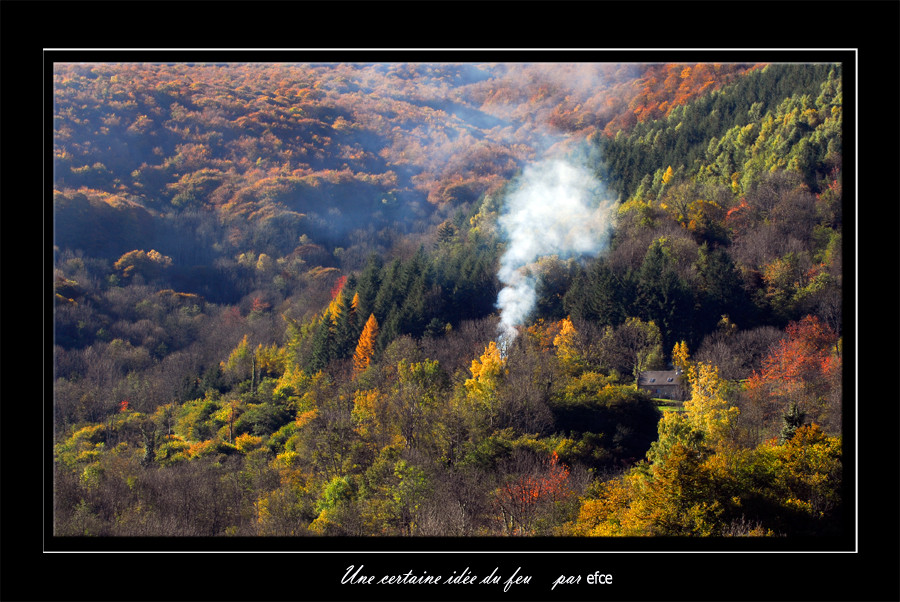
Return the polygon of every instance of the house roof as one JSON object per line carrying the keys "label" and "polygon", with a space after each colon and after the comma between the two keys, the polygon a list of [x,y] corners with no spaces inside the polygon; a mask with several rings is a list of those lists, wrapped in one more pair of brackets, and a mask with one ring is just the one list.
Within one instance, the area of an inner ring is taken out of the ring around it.
{"label": "house roof", "polygon": [[670,371],[646,371],[639,374],[637,386],[653,386],[682,385],[682,371],[672,370]]}

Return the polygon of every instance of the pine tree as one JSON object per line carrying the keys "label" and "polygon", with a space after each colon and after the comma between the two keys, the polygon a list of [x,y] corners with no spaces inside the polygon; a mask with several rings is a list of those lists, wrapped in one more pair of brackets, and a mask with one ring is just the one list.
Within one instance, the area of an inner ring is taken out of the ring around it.
{"label": "pine tree", "polygon": [[324,370],[334,357],[334,345],[335,341],[334,324],[330,318],[326,313],[318,322],[313,333],[310,356],[305,369],[310,373],[315,373]]}
{"label": "pine tree", "polygon": [[789,410],[782,415],[783,424],[781,432],[781,440],[783,444],[791,440],[798,429],[803,425],[806,414],[800,410],[796,401],[792,401],[790,405]]}
{"label": "pine tree", "polygon": [[342,358],[349,356],[353,347],[353,343],[357,338],[360,331],[357,329],[356,322],[355,308],[353,302],[355,295],[351,298],[349,291],[343,291],[339,297],[334,320],[335,336],[335,352],[337,357]]}
{"label": "pine tree", "polygon": [[437,229],[437,240],[434,247],[439,247],[441,243],[449,243],[457,233],[458,229],[450,220],[446,220],[440,224]]}
{"label": "pine tree", "polygon": [[600,325],[616,327],[624,323],[629,314],[629,307],[633,302],[634,295],[631,284],[623,277],[615,273],[612,268],[603,261],[598,261],[588,275],[584,304],[584,314],[583,318],[597,321]]}
{"label": "pine tree", "polygon": [[662,333],[664,346],[668,346],[681,339],[690,340],[694,301],[692,293],[688,285],[680,278],[673,265],[673,261],[665,250],[665,243],[663,239],[658,239],[651,244],[646,254],[638,275],[638,284],[637,307],[641,318],[657,323]]}
{"label": "pine tree", "polygon": [[701,300],[705,315],[699,317],[704,321],[704,329],[711,329],[716,318],[727,313],[743,324],[749,317],[749,303],[743,288],[740,273],[729,254],[723,249],[711,249],[705,244],[700,246],[696,265],[699,278]]}
{"label": "pine tree", "polygon": [[382,271],[379,290],[374,299],[374,306],[373,313],[381,318],[382,323],[403,297],[405,291],[401,287],[401,263],[399,259],[395,259]]}
{"label": "pine tree", "polygon": [[426,289],[426,275],[422,274],[409,286],[404,300],[400,310],[400,331],[404,334],[409,334],[415,337],[421,337],[425,329],[426,323],[426,316],[427,310],[425,301]]}
{"label": "pine tree", "polygon": [[395,306],[379,326],[379,330],[375,348],[378,353],[384,352],[392,342],[403,334],[401,330],[401,310]]}
{"label": "pine tree", "polygon": [[355,304],[357,327],[361,331],[364,326],[363,319],[374,311],[376,297],[381,285],[382,262],[381,258],[376,253],[370,256],[363,271],[358,280],[358,284],[355,288],[356,293],[353,302]]}

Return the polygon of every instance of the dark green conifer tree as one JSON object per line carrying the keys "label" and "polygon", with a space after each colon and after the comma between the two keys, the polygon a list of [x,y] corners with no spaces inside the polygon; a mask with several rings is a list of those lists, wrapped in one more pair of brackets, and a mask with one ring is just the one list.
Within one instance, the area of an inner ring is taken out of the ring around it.
{"label": "dark green conifer tree", "polygon": [[729,254],[722,248],[710,250],[707,244],[700,247],[696,265],[701,287],[700,296],[702,315],[698,316],[702,323],[701,327],[703,331],[711,331],[722,315],[729,315],[731,320],[746,327],[751,319],[750,310],[751,304],[743,285],[741,276]]}
{"label": "dark green conifer tree", "polygon": [[401,329],[401,313],[399,308],[394,306],[384,321],[379,330],[377,344],[377,354],[379,355],[396,339],[402,334]]}
{"label": "dark green conifer tree", "polygon": [[402,265],[400,259],[395,259],[382,270],[378,292],[375,298],[373,312],[380,324],[385,322],[387,317],[397,304],[402,297],[403,292],[401,288],[401,269]]}
{"label": "dark green conifer tree", "polygon": [[415,337],[420,337],[424,332],[425,326],[427,322],[426,317],[428,314],[425,304],[427,275],[422,272],[409,287],[400,309],[400,316],[399,329],[402,334],[408,334]]}
{"label": "dark green conifer tree", "polygon": [[341,293],[338,302],[338,311],[336,323],[334,324],[335,344],[335,353],[336,357],[343,358],[348,357],[352,354],[360,333],[357,329],[357,320],[356,311],[352,305],[352,301],[354,292],[349,286],[345,285],[344,289]]}
{"label": "dark green conifer tree", "polygon": [[781,432],[781,441],[786,442],[792,439],[798,428],[802,426],[805,420],[806,414],[800,410],[796,401],[792,401],[788,410],[782,414],[783,425]]}
{"label": "dark green conifer tree", "polygon": [[598,261],[594,265],[589,275],[585,308],[587,315],[593,320],[604,326],[617,326],[625,322],[629,314],[629,308],[633,302],[634,296],[633,287],[628,275],[621,275],[617,273],[604,261]]}
{"label": "dark green conifer tree", "polygon": [[381,257],[377,254],[371,254],[368,259],[365,267],[359,277],[358,282],[355,288],[359,296],[356,312],[356,327],[360,334],[369,315],[374,312],[375,304],[375,300],[381,284],[381,275],[383,264]]}
{"label": "dark green conifer tree", "polygon": [[308,373],[315,373],[325,369],[332,360],[336,357],[335,350],[335,334],[333,324],[329,316],[325,316],[320,318],[314,329],[311,343],[310,352],[305,367]]}
{"label": "dark green conifer tree", "polygon": [[653,321],[659,328],[663,338],[663,349],[669,349],[677,342],[683,340],[693,342],[694,299],[690,289],[674,269],[672,261],[665,251],[661,240],[656,240],[650,246],[638,274],[637,293],[637,308],[639,316],[646,321]]}

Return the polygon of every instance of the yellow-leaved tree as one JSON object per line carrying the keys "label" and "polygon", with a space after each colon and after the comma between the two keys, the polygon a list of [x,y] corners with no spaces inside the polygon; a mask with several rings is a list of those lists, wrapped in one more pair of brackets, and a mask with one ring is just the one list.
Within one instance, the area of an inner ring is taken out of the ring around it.
{"label": "yellow-leaved tree", "polygon": [[473,402],[475,406],[483,410],[484,415],[487,416],[489,425],[493,427],[499,404],[499,389],[503,375],[506,373],[506,363],[495,341],[491,341],[481,356],[473,361],[470,368],[472,377],[463,383],[469,400]]}
{"label": "yellow-leaved tree", "polygon": [[710,447],[717,447],[730,441],[737,417],[740,412],[738,408],[730,405],[726,398],[727,382],[721,377],[717,366],[702,362],[688,365],[687,374],[691,389],[691,398],[684,403],[685,417],[692,428],[704,433],[704,443]]}
{"label": "yellow-leaved tree", "polygon": [[672,166],[670,164],[667,168],[662,177],[662,181],[665,185],[669,183],[673,177],[674,173]]}
{"label": "yellow-leaved tree", "polygon": [[261,375],[267,373],[275,376],[279,376],[283,374],[291,364],[288,350],[273,343],[265,347],[260,343],[256,350],[256,366]]}
{"label": "yellow-leaved tree", "polygon": [[251,350],[247,335],[244,336],[237,346],[231,351],[228,358],[220,363],[223,374],[237,381],[242,381],[250,378],[255,371],[255,354]]}
{"label": "yellow-leaved tree", "polygon": [[583,361],[577,347],[577,331],[571,319],[567,317],[560,322],[560,333],[554,338],[553,343],[556,348],[557,357],[562,365],[568,373],[574,375],[581,372]]}
{"label": "yellow-leaved tree", "polygon": [[684,412],[665,412],[658,424],[658,438],[647,453],[647,461],[601,487],[595,499],[585,499],[578,519],[564,528],[568,534],[600,536],[617,535],[633,536],[648,535],[706,535],[721,534],[740,511],[740,503],[724,493],[736,490],[733,485],[738,476],[731,467],[735,462],[748,461],[731,442],[739,410],[728,403],[726,381],[720,377],[717,366],[705,363],[688,361],[687,346],[680,342],[673,351],[673,363],[686,368],[691,395],[684,404]]}
{"label": "yellow-leaved tree", "polygon": [[685,341],[680,342],[675,344],[672,351],[672,362],[675,368],[683,373],[687,373],[690,366],[690,359],[688,347]]}

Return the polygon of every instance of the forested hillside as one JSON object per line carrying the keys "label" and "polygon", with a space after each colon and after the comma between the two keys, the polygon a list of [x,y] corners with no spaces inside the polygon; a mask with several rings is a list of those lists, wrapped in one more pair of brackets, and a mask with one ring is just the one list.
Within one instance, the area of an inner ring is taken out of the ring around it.
{"label": "forested hillside", "polygon": [[[54,534],[61,536],[609,536],[613,535],[788,536],[838,534],[843,526],[842,405],[842,193],[843,71],[840,64],[126,64],[54,64],[53,77],[53,430]],[[684,403],[656,399],[636,384],[641,371],[677,369],[686,384]],[[512,260],[522,241],[516,231],[552,241]],[[590,239],[554,241],[557,226]],[[534,185],[548,159],[561,168]],[[530,302],[507,313],[514,292]]]}

